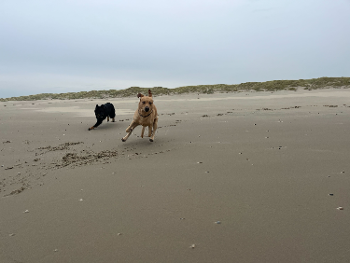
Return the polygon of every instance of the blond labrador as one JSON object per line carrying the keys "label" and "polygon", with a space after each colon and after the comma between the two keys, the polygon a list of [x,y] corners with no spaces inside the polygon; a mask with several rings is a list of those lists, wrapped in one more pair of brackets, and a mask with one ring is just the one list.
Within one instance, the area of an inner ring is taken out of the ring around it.
{"label": "blond labrador", "polygon": [[138,107],[134,114],[132,122],[126,130],[127,134],[121,139],[124,143],[128,138],[132,132],[135,127],[142,125],[141,139],[142,137],[143,139],[145,127],[148,127],[148,137],[150,137],[149,141],[152,142],[154,141],[154,138],[157,127],[158,120],[157,109],[153,102],[152,94],[150,89],[148,92],[150,95],[146,96],[140,93],[136,96],[141,99],[140,100]]}

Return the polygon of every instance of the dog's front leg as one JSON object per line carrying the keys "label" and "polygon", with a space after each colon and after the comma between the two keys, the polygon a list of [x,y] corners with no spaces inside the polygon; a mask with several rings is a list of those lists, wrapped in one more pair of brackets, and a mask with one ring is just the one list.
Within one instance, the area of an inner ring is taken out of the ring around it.
{"label": "dog's front leg", "polygon": [[157,125],[158,119],[156,119],[153,124],[153,129],[151,139],[150,137],[149,141],[152,142],[154,141],[155,133],[157,129]]}
{"label": "dog's front leg", "polygon": [[143,138],[144,134],[145,126],[142,127],[141,138]]}
{"label": "dog's front leg", "polygon": [[98,119],[95,125],[89,128],[88,130],[91,130],[97,127],[101,124],[103,120],[102,119]]}
{"label": "dog's front leg", "polygon": [[149,125],[148,128],[148,137],[151,137],[152,135],[152,125]]}
{"label": "dog's front leg", "polygon": [[129,131],[122,139],[123,143],[124,142],[128,139],[131,134],[133,130],[134,129],[129,129]]}
{"label": "dog's front leg", "polygon": [[[134,128],[133,125],[136,123],[133,122],[128,127],[126,130],[127,133],[130,132],[130,130],[132,130]],[[136,127],[136,126],[135,127]]]}
{"label": "dog's front leg", "polygon": [[127,134],[122,138],[122,141],[125,142],[129,137],[135,127],[139,125],[137,123],[133,121],[130,125],[126,130]]}
{"label": "dog's front leg", "polygon": [[107,116],[107,122],[109,122],[109,116]]}

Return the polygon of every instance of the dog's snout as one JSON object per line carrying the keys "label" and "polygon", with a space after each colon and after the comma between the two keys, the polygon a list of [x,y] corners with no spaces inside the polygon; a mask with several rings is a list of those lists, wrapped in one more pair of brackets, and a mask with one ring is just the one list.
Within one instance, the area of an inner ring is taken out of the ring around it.
{"label": "dog's snout", "polygon": [[147,105],[145,108],[146,113],[147,112],[149,111],[149,107]]}

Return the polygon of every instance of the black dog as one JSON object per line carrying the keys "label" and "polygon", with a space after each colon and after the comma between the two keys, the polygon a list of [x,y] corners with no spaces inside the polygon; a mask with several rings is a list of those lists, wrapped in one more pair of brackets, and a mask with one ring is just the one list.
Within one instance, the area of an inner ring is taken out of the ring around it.
{"label": "black dog", "polygon": [[99,126],[107,116],[107,123],[109,120],[109,118],[112,118],[112,121],[115,122],[115,109],[112,103],[107,102],[109,103],[103,104],[100,106],[96,105],[95,110],[95,115],[97,119],[97,120],[96,124],[88,129],[89,130],[91,130]]}

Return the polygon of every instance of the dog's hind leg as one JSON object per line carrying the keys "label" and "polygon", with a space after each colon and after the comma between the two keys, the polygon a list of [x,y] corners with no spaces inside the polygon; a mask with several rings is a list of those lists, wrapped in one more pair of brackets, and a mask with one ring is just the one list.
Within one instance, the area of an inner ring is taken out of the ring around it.
{"label": "dog's hind leg", "polygon": [[115,122],[115,118],[116,114],[115,113],[115,109],[113,105],[114,104],[110,104],[112,105],[111,113],[110,114],[111,119],[112,117],[112,122]]}
{"label": "dog's hind leg", "polygon": [[107,122],[109,122],[109,116],[107,116]]}

